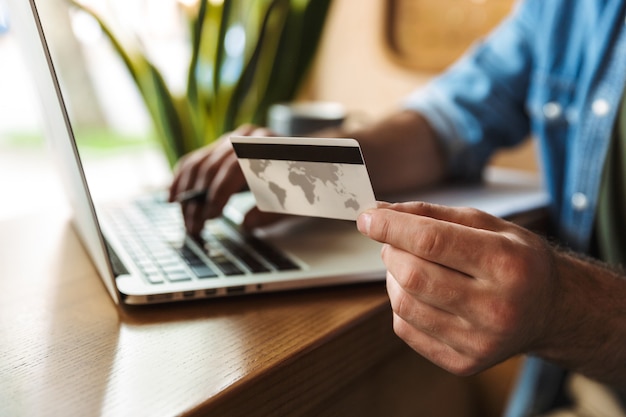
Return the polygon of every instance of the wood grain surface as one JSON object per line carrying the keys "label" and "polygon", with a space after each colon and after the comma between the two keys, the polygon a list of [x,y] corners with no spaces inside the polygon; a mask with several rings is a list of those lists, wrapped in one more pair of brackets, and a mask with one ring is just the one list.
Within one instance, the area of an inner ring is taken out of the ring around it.
{"label": "wood grain surface", "polygon": [[[0,415],[23,416],[165,416],[193,414],[218,416],[343,415],[348,409],[363,415],[383,415],[394,409],[394,415],[471,416],[475,401],[471,396],[468,382],[445,373],[411,352],[392,332],[390,312],[383,282],[379,283],[160,306],[121,308],[112,303],[73,229],[67,212],[42,212],[0,222]],[[440,402],[442,395],[456,400]]]}

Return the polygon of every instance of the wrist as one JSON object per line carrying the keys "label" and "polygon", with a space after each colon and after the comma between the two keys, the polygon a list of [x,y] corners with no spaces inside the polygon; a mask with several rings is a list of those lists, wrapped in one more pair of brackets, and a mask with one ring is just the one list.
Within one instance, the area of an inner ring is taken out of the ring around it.
{"label": "wrist", "polygon": [[565,368],[617,386],[626,386],[626,301],[622,298],[626,292],[626,279],[620,274],[595,260],[587,259],[575,254],[554,250],[556,290],[553,305],[548,314],[546,325],[534,353]]}

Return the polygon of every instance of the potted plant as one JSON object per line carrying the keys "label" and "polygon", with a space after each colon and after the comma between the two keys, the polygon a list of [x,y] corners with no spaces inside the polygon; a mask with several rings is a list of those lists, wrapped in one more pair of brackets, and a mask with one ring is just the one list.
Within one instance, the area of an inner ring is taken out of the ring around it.
{"label": "potted plant", "polygon": [[176,94],[166,82],[161,71],[149,58],[140,42],[122,42],[109,23],[91,8],[75,0],[73,4],[94,17],[124,63],[140,93],[153,123],[156,135],[170,164],[174,164],[183,155],[215,140],[222,134],[244,123],[264,124],[268,108],[273,103],[292,100],[296,96],[317,49],[331,0],[199,0],[195,5],[183,7],[189,29],[190,55],[184,94]]}

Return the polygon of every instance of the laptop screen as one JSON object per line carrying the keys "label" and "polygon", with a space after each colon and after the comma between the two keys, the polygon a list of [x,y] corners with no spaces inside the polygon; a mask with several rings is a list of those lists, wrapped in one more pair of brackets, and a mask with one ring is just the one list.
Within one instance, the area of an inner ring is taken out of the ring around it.
{"label": "laptop screen", "polygon": [[[52,62],[77,146],[93,198],[96,202],[126,198],[128,194],[166,186],[169,182],[170,170],[156,139],[153,127],[141,97],[127,69],[96,21],[91,16],[66,2],[58,4],[46,1],[35,1]],[[134,0],[92,2],[98,13],[104,15],[113,13],[110,9],[115,9],[117,18],[110,21],[137,25],[149,20],[145,17],[137,18],[142,2]],[[169,34],[170,39],[161,39],[157,36],[151,36],[147,46],[158,41],[173,43],[176,36]],[[132,27],[139,33],[147,29]],[[179,49],[185,49],[181,37]],[[163,8],[167,5],[174,2],[164,1]],[[170,59],[174,64],[177,59]]]}
{"label": "laptop screen", "polygon": [[162,189],[169,183],[170,170],[154,139],[143,105],[129,76],[105,38],[98,30],[97,23],[83,12],[63,8],[52,2],[12,0],[8,3],[16,31],[41,99],[46,135],[70,203],[74,210],[74,223],[110,293],[117,302],[117,296],[111,266],[105,250],[105,245],[97,219],[100,204],[106,204],[147,190]]}

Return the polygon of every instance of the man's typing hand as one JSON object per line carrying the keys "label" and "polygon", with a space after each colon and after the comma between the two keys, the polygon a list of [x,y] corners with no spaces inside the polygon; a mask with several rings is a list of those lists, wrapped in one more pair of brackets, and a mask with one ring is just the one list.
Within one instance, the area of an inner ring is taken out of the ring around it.
{"label": "man's typing hand", "polygon": [[[174,178],[169,191],[169,202],[180,201],[186,228],[191,235],[198,235],[202,229],[206,220],[220,216],[225,205],[233,194],[244,189],[246,182],[229,139],[230,135],[246,136],[250,135],[269,136],[270,132],[266,129],[250,125],[245,125],[232,132],[225,134],[217,141],[185,156],[180,160],[175,170]],[[254,207],[246,216],[244,222],[244,227],[254,227],[269,223],[280,217],[274,214],[261,212]]]}

